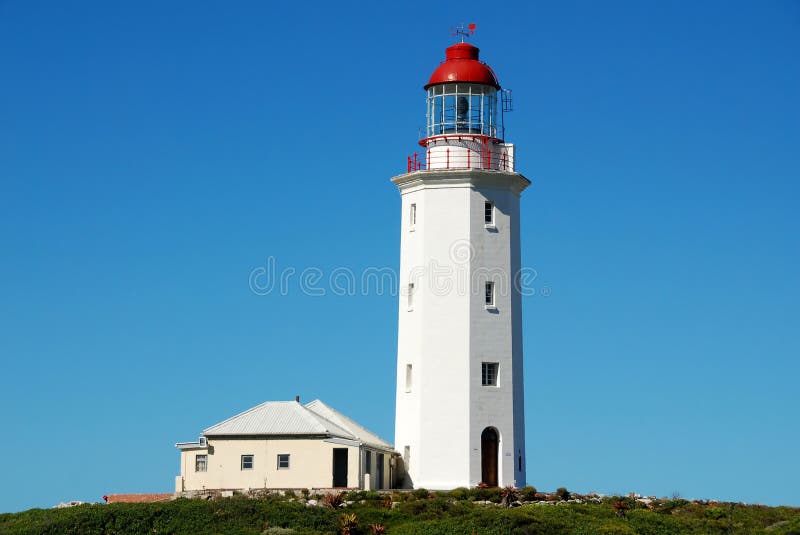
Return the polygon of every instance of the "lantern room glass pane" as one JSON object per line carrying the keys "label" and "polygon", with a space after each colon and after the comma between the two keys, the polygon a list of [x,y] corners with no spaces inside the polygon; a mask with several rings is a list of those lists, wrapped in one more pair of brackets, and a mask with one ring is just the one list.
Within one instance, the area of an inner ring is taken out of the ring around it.
{"label": "lantern room glass pane", "polygon": [[493,137],[497,137],[497,104],[496,91],[494,87],[477,84],[464,84],[448,83],[429,88],[427,102],[427,136],[458,133],[482,135]]}

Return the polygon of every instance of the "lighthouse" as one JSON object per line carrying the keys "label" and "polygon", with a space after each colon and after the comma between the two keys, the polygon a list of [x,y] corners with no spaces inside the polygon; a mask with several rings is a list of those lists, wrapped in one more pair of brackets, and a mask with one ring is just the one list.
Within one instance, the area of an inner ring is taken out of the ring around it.
{"label": "lighthouse", "polygon": [[395,446],[403,458],[403,486],[410,488],[446,489],[475,486],[482,482],[490,486],[525,485],[525,449],[521,296],[518,277],[520,270],[520,194],[531,182],[515,170],[515,146],[506,142],[502,118],[507,102],[494,70],[479,59],[479,48],[463,41],[446,48],[445,59],[433,72],[424,88],[426,125],[418,153],[407,159],[407,173],[392,178],[402,197]]}

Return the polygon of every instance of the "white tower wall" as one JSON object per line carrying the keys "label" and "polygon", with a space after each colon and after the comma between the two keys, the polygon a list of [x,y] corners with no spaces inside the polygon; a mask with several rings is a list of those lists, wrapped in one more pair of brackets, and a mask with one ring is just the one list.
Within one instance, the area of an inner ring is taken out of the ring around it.
{"label": "white tower wall", "polygon": [[[400,279],[401,290],[399,318],[396,429],[395,446],[406,458],[407,486],[441,489],[478,485],[482,478],[481,432],[489,426],[499,433],[498,485],[525,485],[522,367],[521,302],[513,280],[520,267],[519,236],[519,193],[530,183],[518,173],[472,169],[418,171],[393,178],[402,194],[402,207]],[[483,362],[498,363],[498,386],[482,386],[481,369]],[[495,282],[495,307],[487,308],[483,297],[486,280]],[[494,225],[488,228],[484,221],[484,202],[494,203]],[[410,307],[407,293],[409,282],[415,284]],[[411,225],[412,204],[416,206],[416,223]],[[411,384],[407,386],[408,364],[411,368]]]}

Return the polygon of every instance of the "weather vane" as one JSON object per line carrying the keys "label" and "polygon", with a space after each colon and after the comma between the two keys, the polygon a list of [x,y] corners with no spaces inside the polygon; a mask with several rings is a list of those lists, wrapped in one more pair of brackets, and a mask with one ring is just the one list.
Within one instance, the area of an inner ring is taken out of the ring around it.
{"label": "weather vane", "polygon": [[477,27],[476,23],[463,24],[463,23],[455,28],[451,27],[452,36],[455,37],[460,36],[462,44],[466,38],[471,37],[474,33]]}

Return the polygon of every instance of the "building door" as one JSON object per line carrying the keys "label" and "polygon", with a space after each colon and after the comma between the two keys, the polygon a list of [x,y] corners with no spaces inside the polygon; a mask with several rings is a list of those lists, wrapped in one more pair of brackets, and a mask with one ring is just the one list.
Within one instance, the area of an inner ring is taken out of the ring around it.
{"label": "building door", "polygon": [[377,486],[376,488],[380,490],[384,488],[384,454],[380,453],[376,457],[376,480]]}
{"label": "building door", "polygon": [[498,486],[498,449],[499,438],[496,430],[492,428],[487,428],[482,432],[481,439],[481,446],[482,460],[481,464],[482,474],[482,482],[490,486],[494,487]]}
{"label": "building door", "polygon": [[333,448],[333,487],[347,487],[348,461],[348,448]]}

